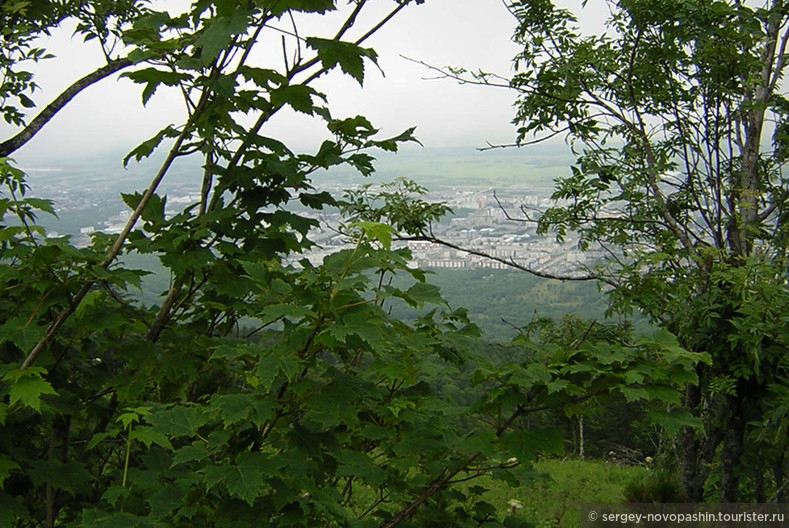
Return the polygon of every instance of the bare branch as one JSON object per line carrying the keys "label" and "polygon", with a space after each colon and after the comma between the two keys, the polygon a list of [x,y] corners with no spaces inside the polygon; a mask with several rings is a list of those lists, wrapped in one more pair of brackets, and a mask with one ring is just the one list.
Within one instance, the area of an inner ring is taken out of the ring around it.
{"label": "bare branch", "polygon": [[501,0],[502,4],[505,8],[516,21],[516,22],[520,22],[520,18],[518,16],[515,12],[514,8],[510,3],[509,5],[508,0]]}
{"label": "bare branch", "polygon": [[562,281],[581,281],[604,280],[599,276],[590,274],[586,275],[559,275],[536,270],[518,263],[512,258],[508,259],[494,256],[484,252],[459,246],[431,235],[421,235],[423,236],[405,237],[398,237],[398,240],[405,241],[424,241],[432,243],[498,262],[512,268],[524,271],[538,277],[543,278]]}
{"label": "bare branch", "polygon": [[288,71],[290,68],[287,50],[286,40],[285,35],[281,35],[281,44],[283,56],[285,70]]}
{"label": "bare branch", "polygon": [[77,95],[87,88],[107,77],[133,64],[133,60],[126,58],[115,60],[77,80],[67,88],[39,113],[30,123],[14,136],[0,143],[0,157],[7,157],[27,143],[61,110]]}
{"label": "bare branch", "polygon": [[787,28],[782,36],[777,52],[777,56],[775,68],[773,72],[773,76],[769,84],[769,92],[773,93],[778,83],[781,78],[781,74],[784,67],[784,62],[786,58],[786,53],[787,45],[789,42],[789,28]]}
{"label": "bare branch", "polygon": [[479,147],[477,150],[482,152],[488,150],[510,148],[517,148],[535,145],[543,143],[556,137],[561,134],[569,131],[569,126],[557,129],[546,135],[527,141],[520,141],[516,143],[506,144],[493,144],[486,141],[487,147]]}
{"label": "bare branch", "polygon": [[537,221],[533,219],[528,215],[523,206],[521,206],[520,211],[524,214],[525,218],[516,218],[511,216],[506,208],[502,204],[494,189],[493,194],[494,199],[505,216],[506,219],[512,221],[524,223],[537,223]]}
{"label": "bare branch", "polygon": [[361,44],[377,32],[403,9],[409,5],[409,2],[402,2],[387,15],[382,19],[374,26],[358,39],[355,42],[356,46]]}
{"label": "bare branch", "polygon": [[299,34],[298,27],[292,12],[288,10],[288,14],[293,30],[293,32],[296,38],[296,49],[294,50],[293,61],[294,65],[302,61],[302,50],[301,46],[302,42],[302,39]]}
{"label": "bare branch", "polygon": [[345,34],[349,29],[353,27],[359,14],[365,6],[368,0],[359,0],[356,6],[353,11],[346,20],[340,29],[335,36],[333,40],[340,40]]}
{"label": "bare branch", "polygon": [[[463,77],[459,72],[453,72],[451,68],[443,68],[432,65],[421,60],[411,58],[404,55],[399,55],[404,59],[422,66],[429,70],[440,74],[435,79],[452,79],[462,84],[466,84],[502,88],[513,89],[508,79],[497,74],[491,73],[481,73],[476,75],[472,73],[473,78]],[[503,82],[498,83],[489,81],[488,79],[495,79]],[[466,72],[466,70],[461,71]]]}

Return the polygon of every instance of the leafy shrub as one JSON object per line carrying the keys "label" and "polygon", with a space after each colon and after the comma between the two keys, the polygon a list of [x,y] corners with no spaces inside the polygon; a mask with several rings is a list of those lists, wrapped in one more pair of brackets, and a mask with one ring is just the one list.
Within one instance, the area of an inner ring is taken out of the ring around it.
{"label": "leafy shrub", "polygon": [[651,472],[645,476],[632,481],[625,486],[623,494],[626,501],[632,503],[683,503],[688,501],[683,488],[677,476],[673,473],[659,470]]}

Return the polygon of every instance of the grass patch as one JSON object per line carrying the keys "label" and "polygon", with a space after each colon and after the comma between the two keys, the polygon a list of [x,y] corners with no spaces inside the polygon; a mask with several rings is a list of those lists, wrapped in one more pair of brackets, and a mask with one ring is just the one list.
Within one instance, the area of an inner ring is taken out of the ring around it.
{"label": "grass patch", "polygon": [[502,483],[488,483],[492,489],[486,493],[485,499],[501,511],[513,509],[511,501],[517,501],[523,507],[515,509],[515,514],[539,528],[578,527],[581,523],[581,506],[586,503],[624,503],[623,491],[626,485],[636,479],[642,478],[649,473],[646,468],[634,466],[620,466],[602,461],[591,461],[546,459],[535,464],[535,470],[539,473],[532,486],[511,489]]}

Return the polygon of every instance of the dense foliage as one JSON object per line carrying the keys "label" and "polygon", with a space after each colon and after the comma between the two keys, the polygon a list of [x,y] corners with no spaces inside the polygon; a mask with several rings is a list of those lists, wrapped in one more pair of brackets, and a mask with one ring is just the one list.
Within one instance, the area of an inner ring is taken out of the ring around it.
{"label": "dense foliage", "polygon": [[[677,385],[696,382],[695,364],[706,356],[685,351],[667,331],[645,338],[615,334],[596,324],[570,341],[523,334],[519,351],[504,362],[469,356],[467,342],[478,334],[462,310],[450,309],[420,271],[408,268],[409,251],[391,245],[398,228],[420,229],[447,210],[410,197],[407,210],[397,206],[371,218],[350,210],[345,232],[352,245],[315,265],[297,256],[310,248],[309,231],[316,223],[285,207],[293,201],[317,210],[336,201],[310,185],[313,172],[346,163],[367,176],[374,168],[369,149],[395,150],[412,132],[383,140],[365,117],[335,118],[310,83],[335,67],[363,83],[365,68],[377,55],[362,43],[412,2],[393,2],[387,15],[368,28],[356,28],[360,12],[375,2],[362,0],[345,5],[329,0],[195,1],[184,14],[153,10],[145,1],[2,2],[3,30],[3,113],[17,129],[0,147],[0,337],[0,526],[183,526],[520,526],[518,518],[483,501],[484,486],[455,486],[485,476],[516,484],[529,478],[526,469],[537,452],[562,452],[561,435],[551,428],[531,425],[529,416],[551,409],[576,415],[585,403],[614,394],[632,401],[653,402],[654,420],[671,429],[694,420],[678,407]],[[22,148],[78,93],[118,71],[141,86],[143,103],[168,86],[184,94],[185,121],[168,126],[130,152],[127,163],[164,151],[149,188],[122,196],[133,213],[120,235],[95,234],[87,247],[75,247],[68,236],[50,238],[36,222],[39,215],[56,213],[55,204],[30,195],[24,171],[7,156]],[[61,21],[75,22],[78,34],[101,47],[107,62],[44,106],[34,102],[35,81],[25,62],[46,57],[41,38]],[[285,107],[313,117],[331,136],[310,154],[298,154],[264,132],[271,117]],[[171,215],[157,190],[178,157],[200,156],[203,168],[192,176],[203,185],[200,200]],[[170,287],[156,306],[141,307],[130,294],[145,272],[125,267],[119,257],[129,253],[156,255],[171,275]],[[439,381],[449,373],[469,372],[478,397],[472,402],[452,398]],[[391,318],[385,305],[392,298],[429,310],[410,324]],[[308,35],[298,30],[299,21],[336,11],[342,16],[337,27],[320,17],[325,35]],[[279,67],[253,62],[260,46],[283,60]],[[414,284],[399,289],[387,280],[392,273],[412,275]],[[39,111],[30,119],[25,107]]]}
{"label": "dense foliage", "polygon": [[585,33],[573,14],[546,1],[514,1],[509,6],[519,22],[515,38],[523,47],[511,85],[519,93],[516,121],[519,126],[519,145],[563,135],[578,155],[571,176],[557,180],[556,205],[534,219],[543,233],[553,229],[561,239],[568,230],[579,231],[584,246],[601,245],[611,257],[592,274],[611,285],[616,309],[637,309],[676,335],[685,348],[711,354],[712,364],[699,366],[700,381],[686,387],[685,406],[705,423],[705,434],[688,429],[682,434],[682,478],[689,498],[767,500],[766,489],[781,490],[785,483],[786,443],[774,395],[785,393],[788,379],[786,316],[789,293],[787,286],[787,183],[783,168],[786,164],[789,105],[785,90],[786,49],[789,38],[789,12],[783,0],[761,2],[670,0],[610,0],[606,32]]}

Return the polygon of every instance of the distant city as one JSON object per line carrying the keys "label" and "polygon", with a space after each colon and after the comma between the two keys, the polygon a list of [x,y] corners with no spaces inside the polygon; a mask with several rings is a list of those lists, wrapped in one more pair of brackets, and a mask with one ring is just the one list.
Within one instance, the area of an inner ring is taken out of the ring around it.
{"label": "distant city", "polygon": [[[410,241],[406,243],[411,252],[416,266],[424,268],[446,268],[467,269],[482,268],[505,269],[511,267],[507,263],[556,275],[576,275],[585,264],[603,257],[601,250],[581,251],[578,247],[578,236],[571,233],[559,244],[552,233],[541,235],[536,234],[536,223],[525,217],[520,207],[543,210],[554,203],[550,198],[512,187],[502,189],[466,187],[448,187],[431,191],[426,200],[446,203],[455,212],[432,227],[435,237],[456,246],[494,257],[490,258],[426,241]],[[347,239],[328,227],[313,235],[313,240],[323,248],[312,252],[308,258],[317,263],[327,254],[347,244]],[[312,217],[320,220],[324,226],[335,226],[341,220],[338,213],[328,214],[307,213]]]}
{"label": "distant city", "polygon": [[[501,188],[492,186],[497,176],[484,166],[474,168],[486,174],[477,181],[466,178],[452,186],[453,177],[436,177],[427,185],[431,190],[425,200],[446,203],[454,212],[433,227],[433,234],[452,245],[495,257],[496,260],[445,246],[422,241],[407,241],[416,266],[427,268],[444,268],[467,269],[482,268],[505,269],[508,263],[556,275],[571,275],[582,270],[585,264],[603,258],[602,250],[596,249],[580,251],[576,234],[568,233],[563,243],[558,243],[552,233],[541,235],[536,234],[536,224],[524,215],[524,210],[537,213],[552,205],[550,180],[545,178],[522,185],[513,182],[518,180],[512,175]],[[120,198],[120,192],[132,192],[145,186],[145,167],[134,167],[115,177],[119,170],[93,166],[88,169],[58,171],[50,169],[28,169],[36,195],[54,200],[59,219],[40,218],[52,237],[68,233],[76,245],[86,245],[92,233],[99,232],[110,234],[120,233],[131,213]],[[319,220],[322,225],[310,237],[318,245],[306,256],[314,263],[320,262],[328,254],[348,245],[348,240],[335,229],[341,219],[338,211],[299,210],[299,214]],[[167,196],[166,215],[173,215],[199,199],[199,191],[190,175],[190,167],[181,167],[160,191]],[[328,191],[338,198],[345,189],[358,187],[358,182],[345,177],[329,177],[312,181],[317,189]],[[515,163],[494,158],[493,169],[506,170],[508,175],[514,171]],[[383,179],[394,176],[384,169]],[[440,165],[440,157],[433,164]]]}

